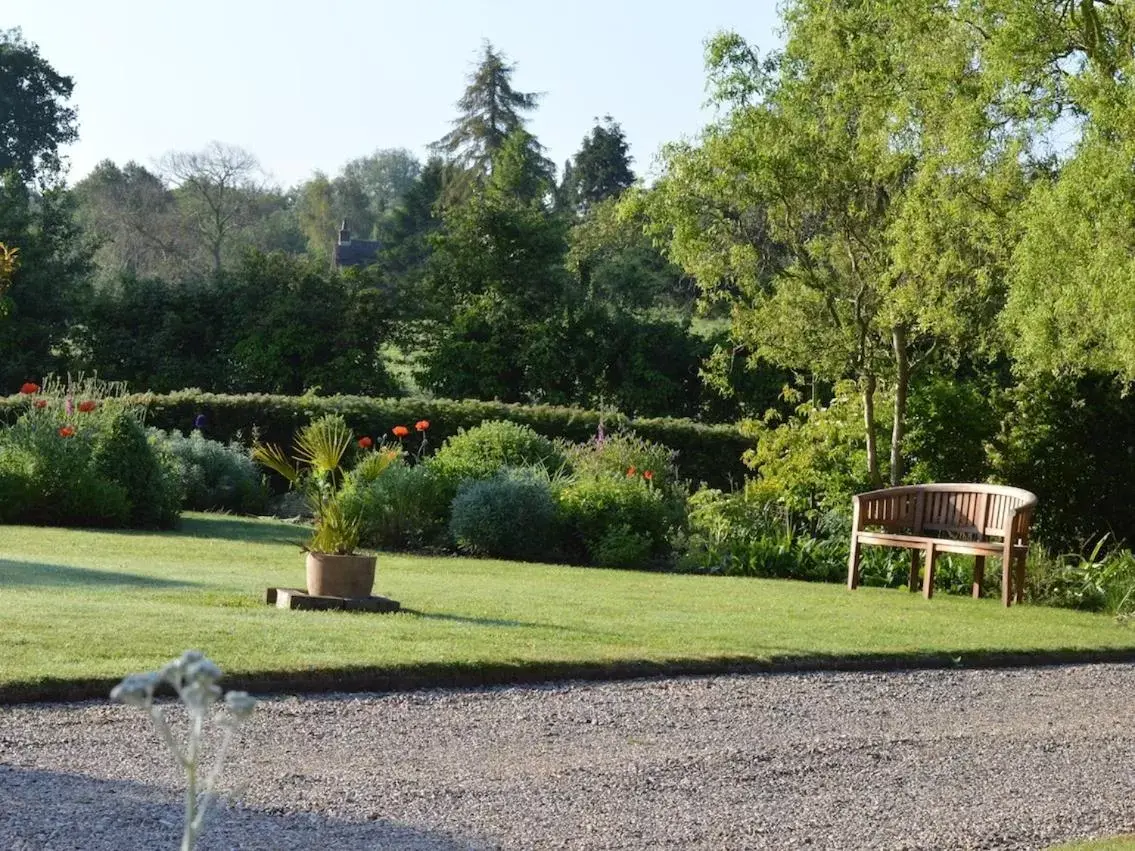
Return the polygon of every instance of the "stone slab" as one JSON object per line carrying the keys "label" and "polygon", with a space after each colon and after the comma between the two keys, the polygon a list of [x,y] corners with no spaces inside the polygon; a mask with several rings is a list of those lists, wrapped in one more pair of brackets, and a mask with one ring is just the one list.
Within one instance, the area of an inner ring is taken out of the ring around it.
{"label": "stone slab", "polygon": [[364,598],[352,598],[310,595],[304,589],[286,588],[270,588],[266,589],[266,603],[284,609],[307,610],[332,610],[383,613],[397,612],[401,607],[399,601],[377,595]]}

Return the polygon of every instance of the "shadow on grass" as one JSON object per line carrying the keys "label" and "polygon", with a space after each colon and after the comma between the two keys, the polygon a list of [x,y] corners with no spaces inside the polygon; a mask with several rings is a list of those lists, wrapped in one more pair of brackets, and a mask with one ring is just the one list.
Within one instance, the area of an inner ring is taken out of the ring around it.
{"label": "shadow on grass", "polygon": [[307,527],[279,522],[269,522],[226,515],[183,517],[178,528],[165,533],[168,537],[184,537],[202,539],[218,539],[244,543],[281,544],[296,546],[309,537],[311,531]]}
{"label": "shadow on grass", "polygon": [[24,587],[47,587],[70,588],[93,587],[182,588],[195,586],[199,583],[127,573],[37,562],[13,561],[0,559],[0,588],[9,589]]}
{"label": "shadow on grass", "polygon": [[[173,848],[178,843],[184,818],[176,790],[129,781],[103,780],[80,775],[35,769],[0,767],[0,849],[77,847],[75,832],[80,827],[94,846],[110,848]],[[475,843],[381,819],[365,821],[369,814],[359,813],[359,820],[350,822],[310,812],[280,813],[217,803],[207,816],[200,848],[238,848],[250,851],[304,851],[314,848],[387,849],[394,848],[422,851],[453,851],[478,847]]]}
{"label": "shadow on grass", "polygon": [[472,617],[440,612],[434,613],[407,608],[402,608],[397,613],[427,620],[435,620],[481,626],[515,628],[542,628],[559,630],[582,631],[557,624],[524,621],[512,619],[499,619]]}

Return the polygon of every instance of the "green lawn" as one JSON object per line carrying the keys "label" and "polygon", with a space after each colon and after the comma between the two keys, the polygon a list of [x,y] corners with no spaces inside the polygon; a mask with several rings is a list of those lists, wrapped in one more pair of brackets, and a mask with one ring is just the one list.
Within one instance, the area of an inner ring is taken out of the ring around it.
{"label": "green lawn", "polygon": [[410,613],[383,615],[283,611],[262,604],[266,585],[302,586],[302,555],[291,541],[303,536],[283,523],[189,514],[178,532],[157,534],[0,526],[0,698],[95,693],[101,682],[65,688],[64,682],[112,678],[153,667],[191,646],[203,650],[229,672],[267,688],[272,673],[288,673],[296,682],[317,672],[354,670],[345,684],[358,686],[360,676],[417,677],[437,683],[494,672],[498,680],[511,674],[569,673],[611,665],[632,669],[639,663],[683,663],[688,670],[721,662],[791,664],[829,658],[954,658],[966,665],[990,654],[1135,649],[1135,632],[1107,617],[1023,605],[1005,611],[996,601],[940,596],[929,602],[902,591],[776,581],[655,574],[453,558],[381,554],[375,591],[399,599]]}
{"label": "green lawn", "polygon": [[1116,838],[1088,841],[1066,845],[1055,846],[1051,851],[1135,851],[1135,838],[1129,837],[1116,837]]}

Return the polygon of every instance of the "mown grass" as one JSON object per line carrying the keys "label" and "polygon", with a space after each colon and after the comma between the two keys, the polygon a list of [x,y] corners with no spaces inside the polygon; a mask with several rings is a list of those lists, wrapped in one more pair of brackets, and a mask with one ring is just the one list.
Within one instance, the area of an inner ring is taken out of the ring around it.
{"label": "mown grass", "polygon": [[285,611],[263,605],[265,587],[303,585],[302,556],[294,544],[301,531],[279,522],[190,514],[176,533],[141,533],[0,526],[0,699],[97,694],[107,679],[154,667],[189,647],[201,648],[235,678],[281,688],[327,677],[346,686],[501,679],[636,670],[653,665],[711,669],[727,662],[747,666],[901,661],[975,664],[1002,655],[1135,649],[1135,632],[1104,616],[1024,605],[1004,611],[996,601],[940,596],[929,602],[902,591],[765,580],[656,574],[456,558],[380,554],[376,591],[399,600],[410,611],[394,615]]}
{"label": "mown grass", "polygon": [[1056,846],[1049,851],[1135,851],[1135,837],[1116,837],[1107,839],[1093,840],[1065,845]]}

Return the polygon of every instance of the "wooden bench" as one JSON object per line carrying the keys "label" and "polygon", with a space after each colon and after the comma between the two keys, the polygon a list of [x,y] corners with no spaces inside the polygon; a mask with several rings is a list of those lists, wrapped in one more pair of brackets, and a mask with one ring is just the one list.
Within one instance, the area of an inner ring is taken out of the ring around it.
{"label": "wooden bench", "polygon": [[987,556],[1000,557],[1002,562],[1002,600],[1005,606],[1023,599],[1024,574],[1031,521],[1038,497],[1020,488],[986,484],[963,484],[951,483],[893,487],[854,496],[848,587],[853,590],[859,586],[861,551],[863,544],[912,549],[909,590],[916,591],[918,584],[920,553],[925,553],[926,566],[922,583],[924,597],[932,597],[936,559],[939,553],[955,553],[975,556],[972,596],[980,598]]}

